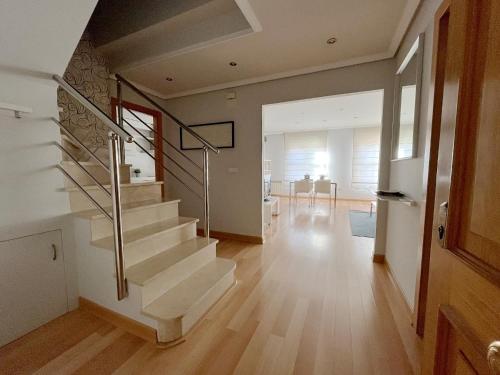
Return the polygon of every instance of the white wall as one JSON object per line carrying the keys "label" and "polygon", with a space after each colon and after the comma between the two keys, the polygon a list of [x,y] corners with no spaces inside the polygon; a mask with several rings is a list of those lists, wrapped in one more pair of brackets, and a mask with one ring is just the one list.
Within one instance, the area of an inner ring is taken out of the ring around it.
{"label": "white wall", "polygon": [[[164,105],[177,117],[189,124],[231,120],[235,120],[235,149],[222,149],[220,156],[210,155],[211,176],[212,228],[221,231],[258,236],[262,236],[262,160],[263,156],[262,117],[262,105],[295,100],[378,89],[384,89],[384,109],[382,137],[382,162],[379,181],[382,188],[387,188],[389,181],[389,165],[392,115],[394,59],[375,62],[239,87],[164,101]],[[202,217],[202,203],[197,201],[178,185],[166,176],[166,180],[170,182],[169,193],[174,197],[180,197],[184,200],[180,213]],[[385,206],[380,205],[378,218],[379,228],[375,247],[377,253],[383,253],[385,246],[386,221]],[[166,136],[178,144],[178,129],[170,120],[164,124]],[[226,101],[226,92],[235,92],[236,100]],[[227,171],[231,167],[239,167],[239,173],[232,174]],[[199,158],[199,153],[192,151],[188,153]]]}
{"label": "white wall", "polygon": [[264,159],[271,160],[271,171],[272,169],[271,180],[274,181],[285,181],[285,156],[286,158],[285,147],[284,134],[274,134],[272,135],[266,135],[264,143]]}
{"label": "white wall", "polygon": [[[62,75],[97,1],[60,0],[29,1],[5,0],[0,3],[0,101],[33,108],[33,113],[21,119],[15,119],[12,113],[0,111],[0,241],[56,229],[62,229],[65,262],[70,306],[75,308],[78,295],[72,231],[67,215],[69,211],[68,195],[57,190],[63,186],[63,177],[52,167],[62,159],[60,154],[49,142],[60,139],[59,129],[47,118],[58,115],[56,96],[56,86],[49,78],[54,73]],[[14,262],[23,262],[22,258]]]}
{"label": "white wall", "polygon": [[[351,188],[352,178],[353,144],[354,129],[350,128],[344,129],[332,129],[327,131],[327,144],[329,156],[329,170],[328,177],[338,184],[337,195],[339,199],[358,199],[369,200],[374,197],[368,192],[358,190]],[[272,180],[279,180],[283,181],[285,178],[285,164],[286,156],[284,144],[284,134],[266,135],[267,141],[264,146],[264,158],[272,160]],[[288,193],[288,186],[284,186],[284,191]]]}
{"label": "white wall", "polygon": [[409,207],[400,205],[396,203],[390,203],[387,230],[387,237],[386,260],[390,267],[398,285],[402,291],[410,308],[414,308],[416,282],[421,253],[422,237],[420,222],[425,209],[426,177],[426,161],[424,156],[426,135],[430,123],[428,119],[431,108],[429,108],[431,76],[433,31],[433,20],[434,14],[441,1],[437,0],[424,0],[403,42],[396,58],[399,63],[403,60],[407,52],[420,33],[425,32],[424,56],[421,101],[418,149],[418,158],[391,162],[390,181],[391,189],[399,190],[407,194],[418,203],[418,207]]}

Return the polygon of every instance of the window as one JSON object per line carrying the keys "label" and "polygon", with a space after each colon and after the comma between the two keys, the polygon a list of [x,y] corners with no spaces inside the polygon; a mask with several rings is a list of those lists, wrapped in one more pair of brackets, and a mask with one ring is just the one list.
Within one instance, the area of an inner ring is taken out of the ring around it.
{"label": "window", "polygon": [[367,191],[376,190],[378,185],[378,176],[380,145],[380,127],[376,127],[374,128],[360,128],[354,129],[353,144],[352,182],[351,183],[353,189]]}
{"label": "window", "polygon": [[311,178],[318,179],[320,175],[327,175],[328,173],[327,133],[323,131],[319,132],[311,132],[289,133],[285,134],[285,148],[286,156],[285,171],[286,181],[292,181],[304,179],[304,175],[310,175]]}

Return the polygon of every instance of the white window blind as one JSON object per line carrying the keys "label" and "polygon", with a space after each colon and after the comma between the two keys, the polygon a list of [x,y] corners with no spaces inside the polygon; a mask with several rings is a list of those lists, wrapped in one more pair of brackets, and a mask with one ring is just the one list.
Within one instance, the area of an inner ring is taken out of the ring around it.
{"label": "white window blind", "polygon": [[314,179],[318,179],[320,175],[327,175],[328,167],[327,136],[327,132],[321,131],[319,132],[311,132],[289,133],[285,134],[285,150],[286,154],[285,175],[287,181],[294,181],[303,179],[306,174],[310,175]]}
{"label": "white window blind", "polygon": [[367,191],[376,190],[378,185],[378,176],[380,145],[380,127],[376,127],[374,128],[360,128],[354,129],[353,144],[352,182],[351,183],[353,189]]}

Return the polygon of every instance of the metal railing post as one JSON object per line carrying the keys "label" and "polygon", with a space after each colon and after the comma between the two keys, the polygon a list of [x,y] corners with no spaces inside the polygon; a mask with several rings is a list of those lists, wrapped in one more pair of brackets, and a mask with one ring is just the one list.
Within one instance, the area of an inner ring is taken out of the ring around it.
{"label": "metal railing post", "polygon": [[[123,112],[122,89],[122,85],[120,79],[117,79],[117,106],[118,114],[117,112],[118,123],[119,127],[123,129],[124,127],[123,116]],[[124,140],[120,137],[119,146],[120,164],[123,165],[125,164],[125,144]]]}
{"label": "metal railing post", "polygon": [[119,154],[118,149],[119,138],[117,134],[109,132],[108,137],[111,183],[111,193],[112,201],[114,242],[115,258],[115,264],[117,283],[117,294],[118,300],[124,299],[128,294],[127,284],[124,272],[125,268],[124,259],[124,248],[123,227],[121,207],[120,180]]}
{"label": "metal railing post", "polygon": [[204,214],[204,236],[208,239],[210,235],[210,221],[209,214],[210,216],[209,193],[209,174],[208,167],[209,169],[208,153],[208,149],[205,145],[203,148],[203,182]]}

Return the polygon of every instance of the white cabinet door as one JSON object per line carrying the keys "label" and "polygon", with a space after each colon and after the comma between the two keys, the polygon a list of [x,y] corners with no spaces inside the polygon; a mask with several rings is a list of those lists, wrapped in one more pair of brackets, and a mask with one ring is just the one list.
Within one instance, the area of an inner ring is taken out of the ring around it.
{"label": "white cabinet door", "polygon": [[11,240],[0,242],[0,347],[13,340],[68,311],[61,233],[60,231],[53,231]]}

